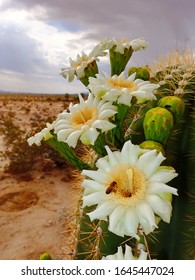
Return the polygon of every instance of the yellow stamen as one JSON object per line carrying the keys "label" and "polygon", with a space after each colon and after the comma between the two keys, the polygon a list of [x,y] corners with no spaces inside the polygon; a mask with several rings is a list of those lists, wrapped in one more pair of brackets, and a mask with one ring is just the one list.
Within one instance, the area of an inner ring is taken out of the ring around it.
{"label": "yellow stamen", "polygon": [[79,128],[83,125],[85,124],[90,126],[97,118],[97,109],[94,107],[86,107],[86,108],[79,110],[75,111],[72,116],[70,120],[73,126],[78,129]]}
{"label": "yellow stamen", "polygon": [[128,187],[131,194],[133,193],[134,189],[134,177],[133,170],[132,169],[128,169],[126,172],[128,181]]}
{"label": "yellow stamen", "polygon": [[108,84],[112,87],[119,89],[127,88],[131,91],[137,90],[138,86],[137,88],[137,84],[132,81],[130,81],[126,79],[124,79],[120,77],[117,78],[108,80]]}
{"label": "yellow stamen", "polygon": [[122,166],[118,167],[111,172],[109,178],[109,182],[116,182],[116,187],[115,191],[110,193],[114,199],[120,200],[120,202],[129,203],[129,198],[131,202],[132,203],[143,198],[145,194],[147,185],[147,181],[144,174],[139,170],[136,168],[130,168],[126,165],[120,165]]}
{"label": "yellow stamen", "polygon": [[123,44],[127,43],[126,39],[125,38],[124,36],[121,40],[122,45]]}

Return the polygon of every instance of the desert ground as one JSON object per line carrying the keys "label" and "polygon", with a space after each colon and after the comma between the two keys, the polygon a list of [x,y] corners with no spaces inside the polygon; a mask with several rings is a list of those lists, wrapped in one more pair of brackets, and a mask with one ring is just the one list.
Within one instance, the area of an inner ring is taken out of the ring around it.
{"label": "desert ground", "polygon": [[[32,130],[36,131],[36,127],[50,120],[55,119],[56,115],[65,109],[68,105],[70,101],[68,96],[48,95],[12,94],[0,94],[0,127],[5,129],[3,134],[2,129],[0,135],[0,260],[34,260],[39,259],[40,255],[46,252],[50,254],[53,259],[72,259],[74,244],[75,215],[77,207],[77,200],[79,191],[77,187],[73,185],[73,179],[75,170],[67,164],[65,164],[59,168],[52,159],[45,155],[34,162],[30,168],[25,168],[25,162],[22,158],[17,162],[19,156],[14,163],[15,167],[10,169],[9,165],[15,153],[13,144],[18,135],[14,136],[17,130],[11,132],[13,135],[9,143],[6,143],[6,137],[10,137],[10,126],[6,120],[11,120],[12,125],[11,129],[14,130],[14,125],[25,133],[30,135]],[[5,135],[9,129],[9,135]],[[18,147],[22,146],[17,142]]]}

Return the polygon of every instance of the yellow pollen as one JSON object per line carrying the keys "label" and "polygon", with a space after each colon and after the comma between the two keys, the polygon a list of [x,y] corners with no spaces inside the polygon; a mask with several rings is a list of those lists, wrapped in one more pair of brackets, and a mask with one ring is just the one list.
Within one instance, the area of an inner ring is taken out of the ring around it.
{"label": "yellow pollen", "polygon": [[78,129],[82,127],[84,125],[89,125],[89,126],[96,120],[98,115],[97,113],[97,109],[94,107],[86,107],[86,108],[79,110],[75,111],[72,116],[70,120],[70,121],[74,127]]}
{"label": "yellow pollen", "polygon": [[122,45],[123,44],[127,43],[126,39],[125,38],[124,36],[121,40]]}
{"label": "yellow pollen", "polygon": [[147,181],[144,174],[139,170],[135,168],[130,168],[126,165],[120,165],[122,166],[118,167],[111,172],[109,178],[109,182],[116,182],[116,184],[115,191],[112,192],[108,195],[112,194],[113,198],[119,199],[119,200],[124,202],[125,203],[127,202],[127,198],[131,200],[131,202],[136,201],[143,198],[145,194],[147,185]]}
{"label": "yellow pollen", "polygon": [[126,79],[124,79],[120,77],[117,78],[108,80],[108,84],[112,87],[119,89],[127,88],[128,89],[131,91],[133,91],[137,90],[138,86],[137,88],[137,84],[132,81],[130,81]]}

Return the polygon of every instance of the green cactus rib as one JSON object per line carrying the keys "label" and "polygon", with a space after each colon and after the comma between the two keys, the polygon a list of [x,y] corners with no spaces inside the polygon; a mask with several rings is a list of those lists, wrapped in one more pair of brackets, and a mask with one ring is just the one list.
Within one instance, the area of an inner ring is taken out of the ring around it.
{"label": "green cactus rib", "polygon": [[67,161],[68,162],[72,165],[80,170],[87,169],[93,169],[93,167],[84,162],[75,155],[75,154],[70,147],[66,143],[57,141],[56,136],[57,135],[53,135],[53,138],[48,139],[46,142],[53,148],[61,154]]}
{"label": "green cactus rib", "polygon": [[96,220],[91,222],[87,213],[92,211],[94,209],[94,205],[93,207],[85,207],[82,211],[81,217],[77,220],[79,227],[76,237],[77,241],[74,258],[79,260],[88,259],[93,260],[91,259],[98,260],[104,256],[116,253],[117,251],[117,247],[121,245],[127,239],[116,235],[108,230],[108,223],[105,221]]}
{"label": "green cactus rib", "polygon": [[132,116],[128,117],[128,115],[127,114],[126,127],[126,132],[125,141],[131,140],[134,144],[139,144],[145,140],[143,125],[144,118],[147,111],[156,106],[157,102],[156,100],[151,100],[153,101],[150,101],[145,104],[133,104],[130,109],[130,112],[135,111],[136,113]]}
{"label": "green cactus rib", "polygon": [[178,149],[177,158],[175,163],[175,167],[179,174],[179,178],[174,182],[177,184],[179,195],[179,199],[174,201],[176,202],[173,205],[173,219],[170,228],[172,231],[175,230],[175,235],[169,237],[172,238],[172,245],[169,252],[170,258],[179,259],[195,259],[195,237],[194,233],[195,227],[195,200],[194,198],[195,180],[194,176],[195,172],[195,158],[192,156],[195,150],[195,139],[194,135],[195,123],[195,106],[195,102],[191,100],[189,95],[188,102],[189,104],[184,116],[185,121],[182,125],[181,133],[178,137],[178,142],[180,146],[180,149]]}
{"label": "green cactus rib", "polygon": [[123,104],[119,104],[118,107],[118,113],[116,116],[115,122],[113,123],[117,126],[116,127],[112,129],[108,135],[107,140],[110,138],[110,142],[116,147],[120,149],[123,145],[125,141],[124,137],[123,128],[124,121],[127,115],[129,110],[129,106]]}
{"label": "green cactus rib", "polygon": [[[174,155],[166,160],[165,164],[173,166],[179,174],[178,177],[171,181],[171,186],[178,189],[179,197],[173,197],[173,207],[172,216],[170,224],[166,224],[160,221],[159,229],[148,237],[149,244],[153,257],[160,259],[195,259],[195,238],[194,234],[195,226],[195,201],[194,197],[195,177],[194,178],[195,170],[195,159],[193,155],[195,149],[194,124],[195,117],[194,102],[192,99],[194,93],[184,96],[184,102],[189,105],[185,107],[185,111],[181,122],[179,122],[175,128],[178,133],[172,136],[169,140],[166,147],[166,155],[170,154]],[[153,243],[152,239],[158,240],[158,242]]]}

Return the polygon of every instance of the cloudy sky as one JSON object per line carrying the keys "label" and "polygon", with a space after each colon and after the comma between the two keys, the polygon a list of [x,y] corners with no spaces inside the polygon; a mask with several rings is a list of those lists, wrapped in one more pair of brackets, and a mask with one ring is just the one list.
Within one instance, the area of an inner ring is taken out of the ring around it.
{"label": "cloudy sky", "polygon": [[[150,64],[161,55],[165,55],[170,51],[177,49],[184,50],[186,47],[195,50],[195,0],[81,0],[0,0],[0,90],[21,92],[44,93],[72,93],[86,91],[80,82],[76,80],[70,83],[59,75],[60,69],[69,64],[69,57],[75,58],[77,54],[83,50],[88,54],[93,47],[103,38],[111,38],[115,37],[119,39],[124,37],[129,41],[136,38],[144,37],[149,44],[146,50],[134,54],[129,65],[139,65]],[[101,67],[107,69],[104,62]]]}

